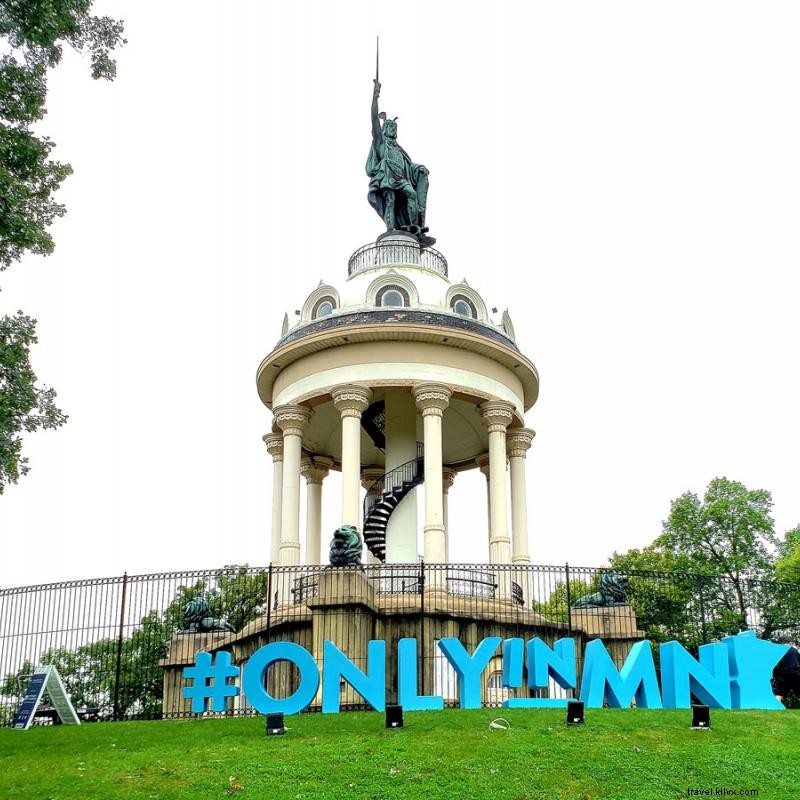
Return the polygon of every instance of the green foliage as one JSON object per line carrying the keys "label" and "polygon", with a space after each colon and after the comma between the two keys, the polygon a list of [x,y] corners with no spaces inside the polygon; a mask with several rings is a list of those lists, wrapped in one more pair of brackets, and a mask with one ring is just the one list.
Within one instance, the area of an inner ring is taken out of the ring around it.
{"label": "green foliage", "polygon": [[[116,698],[119,716],[127,717],[158,718],[161,714],[163,691],[163,674],[158,662],[167,655],[171,639],[184,628],[183,608],[192,599],[202,595],[208,600],[212,615],[226,619],[239,631],[265,611],[268,591],[268,574],[262,571],[253,572],[246,566],[231,565],[219,570],[211,581],[199,580],[190,585],[177,587],[173,599],[162,612],[151,610],[140,619],[134,630],[123,637],[121,650],[117,637],[105,638],[73,649],[55,648],[45,651],[40,660],[43,665],[52,664],[56,667],[75,706],[99,707],[102,718],[112,718]],[[34,665],[26,661],[16,673],[8,676],[0,686],[0,695],[15,699],[18,695],[20,682],[33,672]],[[117,661],[119,652],[120,681],[117,687]]]}
{"label": "green foliage", "polygon": [[779,556],[775,565],[778,578],[782,581],[800,583],[800,525],[786,532],[783,540],[779,543],[778,548]]}
{"label": "green foliage", "polygon": [[[789,559],[800,534],[789,533],[783,545],[776,541],[771,513],[772,503],[770,493],[764,490],[749,490],[743,484],[723,478],[712,480],[702,500],[690,491],[673,501],[661,535],[647,548],[612,554],[611,566],[630,575],[629,599],[641,627],[653,641],[676,638],[689,645],[719,638],[756,624],[761,637],[781,639],[792,636],[800,627],[800,592],[797,586],[779,582],[790,573],[776,574],[775,552]],[[648,571],[673,574],[661,577]]]}
{"label": "green foliage", "polygon": [[[35,134],[31,127],[46,114],[47,70],[60,63],[65,45],[90,56],[92,78],[114,79],[116,67],[110,55],[114,48],[123,43],[121,22],[91,15],[92,0],[0,0],[0,185],[0,272],[27,253],[48,255],[55,246],[48,229],[55,219],[65,214],[65,207],[54,200],[55,191],[72,171],[70,166],[50,159],[54,144],[48,137]],[[14,317],[0,317],[0,491],[28,471],[27,460],[21,457],[21,433],[63,424],[67,418],[53,404],[54,390],[37,387],[28,359],[28,348],[35,340],[35,321],[19,313]]]}
{"label": "green foliage", "polygon": [[21,455],[23,432],[32,432],[42,428],[56,428],[68,419],[55,404],[55,390],[37,386],[36,377],[29,362],[30,346],[36,342],[35,321],[19,312],[14,316],[0,317],[0,495],[8,483],[14,483],[29,470],[28,460]]}
{"label": "green foliage", "polygon": [[557,580],[552,591],[546,602],[533,602],[533,610],[541,614],[549,620],[564,623],[568,622],[568,606],[580,598],[596,591],[599,577],[597,574],[591,582],[587,582],[580,579],[569,579],[569,604],[567,600],[567,586],[566,581]]}
{"label": "green foliage", "polygon": [[53,200],[53,194],[71,171],[71,166],[49,160],[53,144],[47,137],[37,136],[31,129],[32,124],[42,119],[46,112],[47,70],[60,62],[65,44],[90,56],[92,78],[114,79],[116,67],[110,55],[114,48],[123,43],[121,22],[91,15],[92,0],[4,0],[0,5],[0,41],[8,51],[0,59],[0,198],[0,271],[27,252],[46,255],[52,252],[54,245],[48,229],[53,220],[65,213],[64,207]]}

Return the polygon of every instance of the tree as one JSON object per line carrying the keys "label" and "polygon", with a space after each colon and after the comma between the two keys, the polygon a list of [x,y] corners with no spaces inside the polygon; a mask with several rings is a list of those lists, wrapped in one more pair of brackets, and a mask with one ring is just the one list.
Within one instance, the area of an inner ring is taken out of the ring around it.
{"label": "tree", "polygon": [[[48,228],[66,209],[52,197],[71,170],[70,166],[49,159],[54,144],[48,137],[37,135],[32,128],[46,113],[47,71],[60,63],[65,45],[90,56],[92,78],[114,79],[115,65],[109,54],[123,42],[121,21],[91,15],[92,0],[0,0],[0,87],[0,272],[27,253],[48,255],[55,246]],[[34,320],[21,314],[0,319],[0,371],[0,391],[14,390],[15,394],[0,414],[0,489],[28,471],[27,463],[21,456],[21,434],[42,427],[58,427],[67,419],[54,405],[55,390],[38,387],[28,361],[29,346],[36,341]]]}
{"label": "tree", "polygon": [[[218,570],[211,579],[200,579],[189,585],[178,586],[172,599],[162,611],[150,610],[141,618],[133,631],[120,642],[116,637],[103,638],[71,649],[64,647],[50,648],[39,657],[40,665],[52,664],[56,667],[75,706],[98,707],[102,718],[112,718],[115,708],[120,717],[159,718],[162,712],[163,674],[159,661],[167,656],[171,639],[184,628],[183,608],[192,599],[203,595],[208,601],[212,616],[226,618],[238,632],[265,612],[268,599],[268,574],[263,571],[253,571],[245,565],[231,565]],[[15,709],[19,699],[19,686],[25,684],[35,667],[26,660],[20,668],[0,683],[0,695],[13,699],[12,705]],[[119,683],[116,677],[119,661]]]}
{"label": "tree", "polygon": [[28,472],[28,459],[21,455],[22,441],[21,433],[34,431],[41,428],[55,428],[62,424],[67,418],[54,403],[55,391],[46,387],[39,387],[29,359],[30,346],[37,341],[35,333],[35,321],[19,312],[15,315],[0,318],[0,495],[7,483],[16,483],[19,477]]}
{"label": "tree", "polygon": [[[742,484],[723,477],[712,480],[702,500],[690,491],[672,501],[670,513],[661,533],[647,548],[614,554],[610,560],[612,567],[629,575],[629,600],[637,615],[639,626],[654,640],[676,638],[691,646],[748,628],[755,626],[762,637],[780,639],[796,636],[800,628],[800,591],[796,584],[788,583],[794,548],[800,536],[800,530],[788,533],[783,543],[776,541],[771,513],[772,503],[770,493],[764,490],[749,490]],[[779,575],[775,568],[786,558],[783,574]]]}
{"label": "tree", "polygon": [[596,591],[597,585],[597,575],[590,583],[580,579],[569,579],[569,604],[567,600],[567,581],[557,580],[550,595],[546,601],[533,603],[533,610],[551,621],[564,623],[568,622],[568,607],[576,602],[580,598]]}
{"label": "tree", "polygon": [[786,533],[783,541],[779,542],[778,549],[779,558],[776,562],[776,572],[779,579],[784,582],[800,583],[800,524]]}

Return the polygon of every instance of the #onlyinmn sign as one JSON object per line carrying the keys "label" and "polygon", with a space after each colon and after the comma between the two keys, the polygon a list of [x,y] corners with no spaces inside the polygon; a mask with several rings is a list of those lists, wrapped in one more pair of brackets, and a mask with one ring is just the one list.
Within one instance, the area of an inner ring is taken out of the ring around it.
{"label": "#onlyinmn sign", "polygon": [[[659,645],[661,681],[659,685],[650,641],[635,642],[622,668],[618,670],[601,640],[592,640],[585,646],[580,698],[588,707],[629,707],[634,700],[638,708],[689,708],[692,694],[709,707],[728,709],[784,709],[771,692],[770,680],[774,666],[789,647],[758,639],[753,632],[746,632],[700,647],[697,660],[677,641]],[[183,688],[184,697],[191,699],[191,712],[225,711],[227,698],[242,695],[259,713],[300,713],[312,703],[322,686],[322,713],[337,713],[340,709],[340,682],[345,680],[376,712],[385,710],[386,684],[386,643],[382,639],[368,642],[366,672],[359,669],[333,642],[324,641],[321,671],[309,650],[292,642],[273,642],[254,652],[242,669],[232,664],[230,652],[197,653],[195,666],[184,668],[184,678],[193,682]],[[527,661],[527,684],[530,689],[546,689],[552,680],[564,689],[576,688],[577,674],[574,638],[558,639],[551,647],[539,638],[530,639],[490,637],[482,640],[471,655],[457,638],[440,639],[437,646],[458,676],[460,708],[481,708],[481,676],[502,644],[502,680],[504,688],[513,689],[523,686],[523,667]],[[417,693],[417,639],[400,639],[397,650],[398,702],[406,711],[444,709],[444,697]],[[293,663],[299,671],[298,687],[290,697],[271,697],[266,688],[266,674],[271,665],[283,661]],[[502,704],[510,708],[566,707],[567,699],[543,698],[510,698]],[[241,678],[241,686],[228,682]]]}

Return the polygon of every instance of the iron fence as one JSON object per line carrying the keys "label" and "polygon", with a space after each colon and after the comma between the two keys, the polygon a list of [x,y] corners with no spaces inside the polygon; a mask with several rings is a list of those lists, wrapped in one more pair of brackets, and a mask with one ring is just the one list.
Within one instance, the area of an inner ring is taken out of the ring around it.
{"label": "iron fence", "polygon": [[[618,666],[622,665],[632,643],[646,637],[656,644],[673,638],[695,652],[698,645],[750,628],[764,638],[782,641],[800,636],[800,585],[758,578],[734,580],[730,577],[559,566],[424,563],[397,565],[370,564],[359,568],[230,566],[213,570],[116,577],[0,590],[0,725],[10,724],[31,673],[38,665],[55,664],[75,705],[108,720],[193,716],[182,694],[182,672],[200,650],[229,650],[236,664],[244,664],[254,651],[273,640],[291,640],[304,646],[318,659],[321,642],[331,640],[357,665],[366,670],[366,642],[379,638],[387,642],[387,688],[389,701],[396,700],[396,670],[392,665],[400,638],[415,638],[418,643],[418,685],[422,693],[441,695],[450,706],[458,703],[458,684],[454,672],[436,645],[440,638],[455,636],[469,649],[488,636],[532,638],[537,635],[551,644],[559,638],[574,637],[580,675],[584,643],[601,637]],[[500,656],[489,664],[484,676],[483,703],[497,706],[512,693],[529,692],[502,688]],[[287,696],[296,688],[297,674],[290,666],[278,664],[269,669],[267,689],[275,696]],[[345,708],[362,708],[362,699],[343,683],[341,701]],[[254,713],[243,698],[234,699],[227,714]],[[565,691],[554,685],[530,691],[546,696],[565,696]]]}

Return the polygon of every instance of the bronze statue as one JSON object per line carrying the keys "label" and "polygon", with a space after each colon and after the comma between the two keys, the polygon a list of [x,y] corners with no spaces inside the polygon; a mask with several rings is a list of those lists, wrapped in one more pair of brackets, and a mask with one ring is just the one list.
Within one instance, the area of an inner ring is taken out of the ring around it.
{"label": "bronze statue", "polygon": [[416,236],[422,247],[431,246],[437,240],[427,235],[428,230],[425,221],[429,171],[425,166],[413,163],[410,157],[397,141],[397,118],[387,119],[386,114],[378,111],[378,99],[381,87],[376,66],[371,114],[372,122],[372,143],[366,165],[366,171],[370,179],[368,198],[370,204],[384,221],[388,231],[406,231]]}
{"label": "bronze statue", "polygon": [[343,525],[335,531],[330,547],[330,566],[361,566],[362,541],[358,531],[353,525]]}
{"label": "bronze statue", "polygon": [[626,605],[627,601],[628,578],[612,572],[606,572],[600,576],[598,585],[599,591],[580,598],[573,604],[573,608],[587,608]]}
{"label": "bronze statue", "polygon": [[211,610],[207,599],[201,595],[189,601],[183,608],[183,614],[184,620],[182,632],[187,633],[226,632],[234,632],[234,628],[225,620],[211,616]]}

